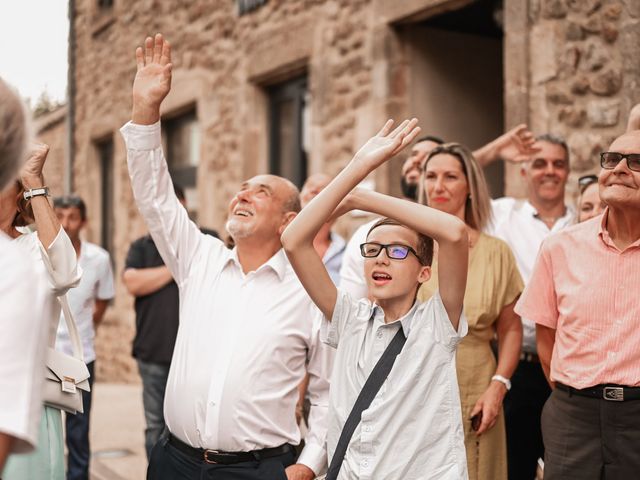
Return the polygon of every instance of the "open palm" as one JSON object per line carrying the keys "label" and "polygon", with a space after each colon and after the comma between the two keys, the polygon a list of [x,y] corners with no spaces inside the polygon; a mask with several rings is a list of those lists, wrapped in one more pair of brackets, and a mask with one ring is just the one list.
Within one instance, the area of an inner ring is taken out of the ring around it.
{"label": "open palm", "polygon": [[354,161],[364,166],[369,170],[373,170],[386,161],[398,153],[415,139],[420,130],[417,126],[417,119],[406,120],[399,125],[395,130],[391,131],[393,124],[393,120],[388,120],[379,132],[375,136],[371,138],[359,149],[354,158]]}
{"label": "open palm", "polygon": [[140,46],[136,50],[137,73],[134,80],[133,89],[133,93],[134,105],[143,106],[147,108],[159,108],[162,101],[170,91],[171,83],[171,48],[169,42],[163,39],[162,34],[157,34],[154,38],[148,37],[145,41],[144,51]]}

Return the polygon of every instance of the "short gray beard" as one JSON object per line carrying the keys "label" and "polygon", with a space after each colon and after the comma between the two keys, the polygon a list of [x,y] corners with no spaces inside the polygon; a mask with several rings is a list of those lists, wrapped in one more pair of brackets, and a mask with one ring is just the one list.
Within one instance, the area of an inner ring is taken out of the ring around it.
{"label": "short gray beard", "polygon": [[227,221],[225,228],[231,237],[235,241],[251,236],[253,232],[251,226],[241,225],[231,219]]}

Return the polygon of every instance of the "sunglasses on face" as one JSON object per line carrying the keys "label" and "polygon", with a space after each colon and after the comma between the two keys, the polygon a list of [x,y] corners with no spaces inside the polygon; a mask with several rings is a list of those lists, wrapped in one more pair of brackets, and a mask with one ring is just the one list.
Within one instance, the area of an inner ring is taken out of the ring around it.
{"label": "sunglasses on face", "polygon": [[598,179],[597,175],[591,174],[587,175],[586,175],[579,177],[578,182],[579,189],[581,194],[585,191],[587,187],[594,183],[597,183]]}
{"label": "sunglasses on face", "polygon": [[616,152],[603,152],[600,156],[600,163],[602,168],[611,170],[615,168],[622,160],[626,159],[628,168],[633,171],[640,172],[640,154],[634,153],[628,154],[624,154]]}
{"label": "sunglasses on face", "polygon": [[411,253],[419,259],[417,252],[412,247],[401,244],[383,244],[372,242],[368,242],[360,245],[361,255],[366,258],[376,258],[384,248],[385,251],[388,258],[398,260],[403,260]]}

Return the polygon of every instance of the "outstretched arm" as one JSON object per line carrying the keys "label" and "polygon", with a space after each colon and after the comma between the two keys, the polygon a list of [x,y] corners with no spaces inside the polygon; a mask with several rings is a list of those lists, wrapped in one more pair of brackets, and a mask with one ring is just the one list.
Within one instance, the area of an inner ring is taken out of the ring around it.
{"label": "outstretched arm", "polygon": [[372,212],[382,216],[391,218],[411,229],[433,238],[438,244],[438,260],[440,267],[438,271],[439,292],[453,326],[457,330],[462,309],[467,277],[468,261],[468,236],[464,222],[454,216],[420,204],[367,190],[357,190],[351,197],[351,207]]}
{"label": "outstretched arm", "polygon": [[473,154],[480,165],[484,167],[499,159],[514,163],[521,163],[529,160],[533,154],[537,152],[538,148],[534,147],[535,142],[535,138],[532,132],[528,128],[526,124],[520,124],[484,146],[474,151]]}
{"label": "outstretched arm", "polygon": [[284,232],[281,239],[284,248],[296,273],[312,299],[328,320],[332,318],[337,296],[337,291],[321,259],[313,247],[313,240],[324,223],[331,217],[333,212],[354,187],[376,168],[411,143],[420,130],[417,126],[417,119],[403,121],[395,130],[391,131],[393,121],[389,120],[380,131],[365,144],[356,154],[352,160],[331,183],[298,214]]}

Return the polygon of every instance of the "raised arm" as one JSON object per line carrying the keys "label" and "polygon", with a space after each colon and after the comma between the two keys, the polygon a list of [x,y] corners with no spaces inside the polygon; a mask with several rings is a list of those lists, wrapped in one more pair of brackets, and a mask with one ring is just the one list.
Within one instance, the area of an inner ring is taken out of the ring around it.
{"label": "raised arm", "polygon": [[[337,296],[337,291],[321,259],[313,247],[313,241],[317,233],[353,188],[373,170],[411,143],[420,130],[417,126],[417,119],[406,120],[392,131],[393,121],[389,120],[380,131],[365,144],[356,154],[352,160],[328,186],[313,199],[294,219],[284,232],[281,239],[284,248],[297,275],[312,299],[328,320],[332,318]],[[350,206],[343,204],[344,211],[348,211]]]}
{"label": "raised arm", "polygon": [[365,210],[382,216],[391,218],[411,229],[433,238],[438,244],[438,276],[439,290],[443,303],[454,328],[457,329],[461,313],[466,285],[468,262],[468,236],[464,222],[454,216],[420,204],[367,190],[356,190],[352,196],[351,203],[352,208]]}
{"label": "raised arm", "polygon": [[530,158],[539,149],[534,147],[535,139],[533,134],[528,128],[526,124],[520,124],[484,146],[474,151],[473,154],[480,165],[484,167],[499,159],[514,163],[521,163],[529,160]]}
{"label": "raised arm", "polygon": [[[137,71],[133,86],[133,96],[132,121],[126,124],[121,130],[127,149],[127,160],[132,187],[136,203],[147,225],[160,254],[174,279],[180,285],[186,276],[201,244],[203,235],[195,224],[191,222],[186,211],[176,197],[171,179],[161,146],[160,107],[163,100],[170,91],[171,81],[171,49],[169,43],[159,33],[154,39],[146,38],[144,47],[136,50]],[[219,252],[225,250],[223,243],[218,241]]]}
{"label": "raised arm", "polygon": [[[41,256],[49,276],[50,281],[56,295],[63,295],[71,288],[77,285],[80,279],[81,272],[77,264],[77,255],[66,232],[62,229],[47,196],[41,195],[32,197],[29,201],[33,212]],[[32,150],[28,159],[21,172],[20,178],[25,190],[37,189],[45,186],[42,171],[50,148],[43,144],[38,144]]]}

